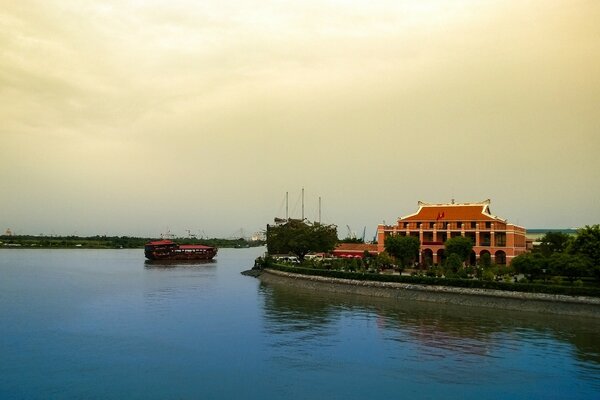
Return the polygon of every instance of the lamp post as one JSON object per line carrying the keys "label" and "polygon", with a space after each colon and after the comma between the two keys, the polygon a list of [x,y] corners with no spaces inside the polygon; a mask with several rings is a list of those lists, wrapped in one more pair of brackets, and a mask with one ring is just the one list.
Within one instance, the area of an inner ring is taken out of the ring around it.
{"label": "lamp post", "polygon": [[544,267],[542,270],[544,278],[544,283],[546,283],[546,270]]}

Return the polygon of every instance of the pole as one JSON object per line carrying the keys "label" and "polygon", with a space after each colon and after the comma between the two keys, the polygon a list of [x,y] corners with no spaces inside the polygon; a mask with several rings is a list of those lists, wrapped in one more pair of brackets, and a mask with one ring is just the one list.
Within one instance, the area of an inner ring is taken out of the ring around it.
{"label": "pole", "polygon": [[302,221],[304,221],[304,188],[302,188]]}
{"label": "pole", "polygon": [[321,198],[319,195],[319,224],[321,224]]}

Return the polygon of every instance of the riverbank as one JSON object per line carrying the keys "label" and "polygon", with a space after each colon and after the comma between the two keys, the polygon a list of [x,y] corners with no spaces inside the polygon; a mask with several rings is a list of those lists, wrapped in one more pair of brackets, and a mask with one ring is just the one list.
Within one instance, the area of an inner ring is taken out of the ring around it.
{"label": "riverbank", "polygon": [[[0,248],[15,249],[116,249],[143,249],[146,243],[157,239],[151,238],[127,236],[100,236],[100,235],[84,237],[76,236],[53,236],[13,235],[9,236],[5,235],[0,235]],[[215,238],[201,238],[187,237],[172,239],[179,244],[200,244],[220,248],[240,248],[259,247],[265,244],[263,241],[253,240],[249,240],[242,238],[233,239]]]}
{"label": "riverbank", "polygon": [[366,281],[297,274],[270,269],[265,269],[257,278],[266,283],[272,283],[284,282],[290,285],[317,290],[370,296],[391,298],[399,300],[412,300],[509,310],[534,312],[600,318],[600,298],[537,293],[509,292],[500,290],[450,287],[446,286],[411,284],[392,282],[384,282]]}

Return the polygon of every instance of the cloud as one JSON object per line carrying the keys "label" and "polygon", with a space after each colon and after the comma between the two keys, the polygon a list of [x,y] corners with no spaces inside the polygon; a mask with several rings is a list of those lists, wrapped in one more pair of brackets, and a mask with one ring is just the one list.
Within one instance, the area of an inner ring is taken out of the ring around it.
{"label": "cloud", "polygon": [[[263,226],[284,191],[304,186],[323,196],[334,221],[342,226],[372,224],[412,211],[417,200],[443,201],[455,196],[460,202],[488,198],[504,203],[502,217],[519,218],[522,224],[540,226],[565,207],[585,210],[555,218],[553,224],[583,224],[600,217],[592,211],[600,193],[590,183],[598,179],[600,76],[600,44],[596,25],[600,6],[586,1],[526,2],[427,1],[418,2],[310,1],[294,4],[275,1],[258,2],[132,1],[22,1],[0,10],[0,20],[5,28],[0,34],[0,176],[9,195],[5,199],[10,217],[2,223],[39,230],[25,209],[62,216],[62,204],[86,204],[61,222],[75,228],[84,215],[88,228],[110,219],[119,232],[152,230],[151,217],[167,207],[181,226],[200,202],[197,219],[216,231]],[[53,217],[37,215],[49,227]],[[569,199],[561,201],[563,187],[569,190]]]}

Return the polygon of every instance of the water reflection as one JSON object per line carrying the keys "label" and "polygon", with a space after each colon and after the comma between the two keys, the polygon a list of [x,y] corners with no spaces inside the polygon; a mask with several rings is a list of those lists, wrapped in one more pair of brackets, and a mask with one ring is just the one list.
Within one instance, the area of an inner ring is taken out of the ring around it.
{"label": "water reflection", "polygon": [[216,260],[144,260],[144,267],[147,269],[172,269],[178,267],[212,267],[216,266]]}
{"label": "water reflection", "polygon": [[538,378],[526,371],[546,368],[548,376],[559,372],[544,364],[553,360],[556,364],[575,357],[575,374],[600,387],[600,341],[597,335],[600,330],[600,321],[595,319],[498,310],[484,308],[411,301],[401,301],[363,296],[325,292],[289,286],[284,283],[262,283],[258,290],[262,298],[266,333],[272,334],[272,346],[296,348],[300,339],[304,350],[312,343],[320,347],[334,346],[344,351],[371,353],[388,366],[387,372],[396,368],[399,373],[409,364],[414,369],[423,368],[424,361],[430,368],[433,364],[439,369],[436,373],[438,381],[461,382],[468,378],[477,381],[495,379],[479,370],[501,368],[508,373],[519,374],[511,382]]}

